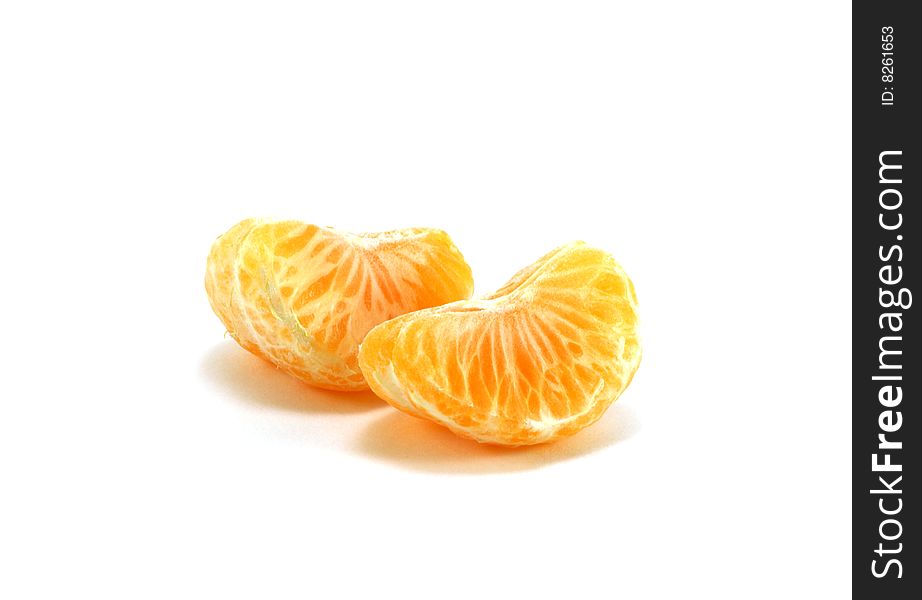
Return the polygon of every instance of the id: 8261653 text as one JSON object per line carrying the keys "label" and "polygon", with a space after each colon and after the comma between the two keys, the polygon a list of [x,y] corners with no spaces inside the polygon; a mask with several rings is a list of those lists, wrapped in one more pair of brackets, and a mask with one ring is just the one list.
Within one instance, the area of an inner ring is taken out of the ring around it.
{"label": "id: 8261653 text", "polygon": [[891,26],[885,26],[881,28],[881,80],[882,84],[881,103],[882,106],[893,106],[894,100],[894,28]]}

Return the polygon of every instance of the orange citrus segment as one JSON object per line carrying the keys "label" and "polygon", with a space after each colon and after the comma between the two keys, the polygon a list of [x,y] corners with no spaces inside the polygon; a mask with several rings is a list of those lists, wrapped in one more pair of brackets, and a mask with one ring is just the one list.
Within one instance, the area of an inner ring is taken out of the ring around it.
{"label": "orange citrus segment", "polygon": [[374,325],[408,312],[471,297],[473,285],[470,269],[448,235],[439,230],[418,228],[370,234],[351,234],[295,221],[262,221],[249,219],[236,225],[214,243],[207,264],[206,287],[212,307],[234,339],[242,346],[310,384],[331,389],[358,390],[367,388],[357,361],[359,343]]}
{"label": "orange citrus segment", "polygon": [[637,328],[637,299],[630,279],[610,255],[578,241],[555,250],[515,275],[505,286],[492,295],[410,313],[381,324],[370,331],[362,343],[358,361],[372,390],[399,410],[438,422],[460,435],[489,443],[513,445],[541,443],[574,433],[595,422],[630,383],[642,357]]}

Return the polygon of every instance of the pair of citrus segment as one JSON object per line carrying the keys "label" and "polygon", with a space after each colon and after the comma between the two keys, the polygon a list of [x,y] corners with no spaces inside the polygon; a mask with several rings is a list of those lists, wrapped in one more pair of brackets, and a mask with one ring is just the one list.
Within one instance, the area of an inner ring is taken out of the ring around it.
{"label": "pair of citrus segment", "polygon": [[470,269],[448,235],[441,230],[420,228],[356,235],[295,221],[270,221],[251,219],[240,222],[214,242],[207,261],[206,288],[211,305],[232,337],[243,347],[309,384],[328,389],[351,391],[368,388],[357,362],[359,343],[373,326],[408,312],[469,298],[474,287]]}
{"label": "pair of citrus segment", "polygon": [[473,285],[470,268],[445,232],[422,228],[356,235],[294,221],[268,221],[249,219],[237,224],[215,242],[207,261],[206,288],[214,310],[238,344],[309,384],[335,390],[371,389],[398,410],[442,424],[457,434],[482,442],[513,446],[546,442],[574,433],[594,423],[628,386],[641,360],[636,297],[631,280],[609,254],[579,242],[560,247],[522,270],[494,294],[470,301]]}
{"label": "pair of citrus segment", "polygon": [[360,346],[359,364],[374,393],[404,412],[442,424],[457,434],[483,442],[512,446],[545,442],[574,433],[594,423],[628,386],[642,358],[637,328],[637,299],[630,279],[610,255],[578,241],[556,249],[516,274],[506,285],[492,295],[410,313],[381,324],[370,331]]}

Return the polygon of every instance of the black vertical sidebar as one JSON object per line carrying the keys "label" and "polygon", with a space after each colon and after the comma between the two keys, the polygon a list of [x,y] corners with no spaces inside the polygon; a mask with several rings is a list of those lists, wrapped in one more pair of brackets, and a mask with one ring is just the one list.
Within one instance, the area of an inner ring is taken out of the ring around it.
{"label": "black vertical sidebar", "polygon": [[918,286],[922,264],[919,260],[920,212],[917,207],[922,200],[919,113],[922,109],[918,80],[922,75],[922,62],[919,55],[922,26],[913,3],[858,0],[853,3],[852,46],[852,100],[853,118],[852,173],[852,327],[852,417],[853,598],[897,600],[922,597],[922,566],[918,560],[920,498],[920,475],[917,447],[921,444],[922,363],[919,354],[922,290]]}

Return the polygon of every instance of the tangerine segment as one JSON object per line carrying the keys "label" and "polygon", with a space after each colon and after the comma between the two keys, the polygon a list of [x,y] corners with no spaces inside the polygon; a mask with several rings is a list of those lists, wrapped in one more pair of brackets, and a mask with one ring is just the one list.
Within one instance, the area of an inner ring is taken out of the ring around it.
{"label": "tangerine segment", "polygon": [[359,343],[374,325],[408,312],[469,298],[474,288],[470,269],[446,232],[434,229],[416,228],[369,234],[352,234],[295,221],[271,221],[248,219],[232,227],[214,243],[208,258],[205,285],[212,307],[233,338],[244,348],[302,380],[315,386],[339,390],[368,389],[358,364]]}
{"label": "tangerine segment", "polygon": [[477,300],[462,301],[407,314],[372,328],[360,346],[359,364],[372,390],[399,410],[443,424],[459,435],[482,442],[513,446],[545,442],[572,434],[594,423],[628,386],[641,360],[641,347],[637,329],[637,299],[632,282],[611,255],[578,241],[558,248],[518,273],[496,293]]}

